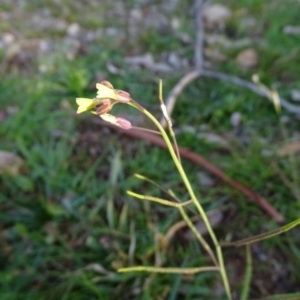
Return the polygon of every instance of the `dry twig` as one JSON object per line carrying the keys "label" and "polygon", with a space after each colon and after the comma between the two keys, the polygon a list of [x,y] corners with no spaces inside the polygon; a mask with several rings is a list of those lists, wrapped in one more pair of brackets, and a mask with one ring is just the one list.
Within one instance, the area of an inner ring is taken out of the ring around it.
{"label": "dry twig", "polygon": [[[284,221],[284,216],[277,211],[266,199],[259,195],[254,191],[250,188],[236,181],[229,177],[221,170],[212,164],[208,161],[202,156],[187,149],[179,147],[179,152],[181,156],[186,158],[200,165],[216,176],[244,194],[250,199],[256,203],[265,211],[276,221],[280,223]],[[101,124],[101,126],[107,126],[130,137],[138,138],[149,141],[153,144],[166,149],[166,144],[162,138],[156,135],[144,131],[134,130],[136,129],[128,130],[124,130],[116,126],[100,120],[96,120],[95,123],[97,124]]]}
{"label": "dry twig", "polygon": [[[203,22],[202,13],[205,2],[204,0],[195,0],[195,25],[196,29],[195,50],[195,61],[196,69],[188,73],[181,79],[179,81],[174,87],[169,94],[166,100],[166,106],[169,116],[171,116],[173,110],[177,99],[179,95],[188,84],[200,76],[203,68],[204,57],[203,56],[204,32],[204,26]],[[164,117],[160,121],[160,122],[164,128],[166,124]]]}
{"label": "dry twig", "polygon": [[[169,94],[165,102],[169,116],[171,116],[173,110],[177,99],[180,94],[187,85],[196,79],[201,76],[218,79],[229,82],[250,90],[259,95],[267,98],[271,101],[271,96],[269,92],[255,84],[237,77],[218,72],[211,70],[207,70],[203,69],[203,61],[204,63],[203,54],[204,29],[202,13],[205,2],[204,0],[195,0],[195,22],[196,26],[195,51],[195,69],[191,71],[182,77],[174,87]],[[280,103],[283,108],[292,113],[300,114],[300,107],[292,104],[280,97]],[[165,128],[166,124],[164,118],[162,118],[160,122]]]}
{"label": "dry twig", "polygon": [[[259,95],[267,98],[272,101],[272,97],[270,93],[266,90],[253,83],[234,76],[210,70],[203,70],[199,76],[201,75],[207,77],[214,78],[233,83],[239,86],[246,88]],[[280,97],[280,102],[281,106],[285,108],[288,111],[292,113],[300,114],[300,107],[296,105],[294,105],[290,103],[286,100]]]}
{"label": "dry twig", "polygon": [[202,0],[196,0],[195,3],[195,20],[196,30],[195,51],[195,62],[196,70],[202,70],[203,66],[204,59],[203,56],[204,34],[204,27],[202,13],[204,5],[204,1]]}

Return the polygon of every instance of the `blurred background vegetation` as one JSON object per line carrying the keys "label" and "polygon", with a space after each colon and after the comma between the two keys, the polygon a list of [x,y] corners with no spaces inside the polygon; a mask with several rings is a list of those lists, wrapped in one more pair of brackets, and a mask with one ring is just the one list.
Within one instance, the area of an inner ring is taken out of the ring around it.
{"label": "blurred background vegetation", "polygon": [[[224,290],[216,273],[202,273],[195,276],[132,274],[117,274],[117,268],[133,265],[154,265],[159,258],[164,266],[187,267],[206,265],[209,260],[197,242],[185,228],[177,232],[166,251],[159,246],[169,228],[181,220],[177,211],[154,204],[149,205],[125,195],[128,189],[151,195],[160,195],[156,189],[134,178],[132,173],[140,173],[173,190],[183,199],[187,199],[187,194],[166,151],[148,143],[127,137],[97,123],[97,117],[88,114],[76,115],[75,97],[95,97],[95,82],[110,80],[116,88],[125,90],[160,119],[157,78],[163,78],[165,96],[182,76],[194,67],[195,11],[194,0],[153,1],[141,0],[90,1],[48,0],[43,1],[1,0],[0,5],[0,237],[0,299],[224,299]],[[203,77],[190,84],[179,97],[172,115],[179,145],[202,155],[234,179],[245,184],[267,199],[289,222],[299,217],[300,205],[299,174],[299,114],[283,109],[279,115],[271,102],[237,85]],[[217,6],[210,0],[205,15],[205,68],[228,73],[251,81],[252,74],[258,74],[265,85],[274,85],[286,100],[297,105],[300,100],[300,28],[299,19],[300,3],[296,0],[239,0],[229,0]],[[207,211],[218,209],[221,215],[214,226],[220,240],[235,240],[277,228],[276,222],[245,196],[193,163],[183,160],[184,166],[200,200]],[[254,270],[250,296],[256,298],[278,293],[300,292],[300,230],[296,228],[289,233],[255,244],[252,249]],[[244,248],[225,248],[225,259],[233,292],[238,299],[245,272]],[[116,113],[129,119],[136,126],[150,126],[142,117],[123,105],[115,109]]]}

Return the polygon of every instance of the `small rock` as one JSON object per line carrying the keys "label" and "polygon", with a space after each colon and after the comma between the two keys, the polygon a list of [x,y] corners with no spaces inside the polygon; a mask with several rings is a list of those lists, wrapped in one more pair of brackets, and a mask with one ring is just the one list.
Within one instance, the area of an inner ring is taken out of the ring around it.
{"label": "small rock", "polygon": [[294,26],[288,25],[284,27],[283,31],[285,34],[296,35],[300,34],[300,26]]}
{"label": "small rock", "polygon": [[214,133],[205,132],[201,132],[197,134],[197,138],[201,139],[205,142],[209,144],[214,144],[225,149],[230,149],[230,145],[226,139],[221,136]]}
{"label": "small rock", "polygon": [[212,47],[204,50],[204,53],[207,59],[211,60],[210,61],[218,63],[223,62],[227,60],[227,56],[224,54],[218,49],[212,48]]}
{"label": "small rock", "polygon": [[268,149],[262,149],[260,153],[262,155],[260,156],[267,157],[272,157],[274,155],[273,151],[272,151]]}
{"label": "small rock", "polygon": [[19,111],[19,107],[17,106],[8,106],[6,110],[7,114],[10,115],[14,115],[18,113]]}
{"label": "small rock", "polygon": [[[224,216],[223,208],[221,207],[218,208],[207,212],[207,216],[209,220],[210,225],[214,228],[221,224],[222,220],[223,220]],[[194,224],[198,232],[202,235],[207,234],[207,229],[203,221],[204,220],[199,220]],[[195,238],[195,235],[189,230],[187,230],[184,235],[184,238],[191,240]]]}
{"label": "small rock", "polygon": [[149,66],[155,64],[154,59],[151,53],[146,53],[144,54],[139,56],[135,56],[127,57],[125,58],[125,62],[132,65],[136,65]]}
{"label": "small rock", "polygon": [[39,50],[44,53],[47,53],[50,49],[50,44],[49,42],[45,40],[41,40],[39,43]]}
{"label": "small rock", "polygon": [[15,36],[13,34],[9,33],[4,33],[2,36],[1,42],[2,42],[4,46],[8,46],[14,43],[15,41]]}
{"label": "small rock", "polygon": [[291,120],[289,116],[284,115],[280,117],[280,122],[283,124],[288,124]]}
{"label": "small rock", "polygon": [[300,141],[298,140],[293,140],[295,141],[288,142],[282,146],[282,147],[277,150],[277,155],[280,156],[287,156],[291,154],[295,154],[300,152]]}
{"label": "small rock", "polygon": [[5,117],[5,112],[0,110],[0,123],[4,121],[6,116]]}
{"label": "small rock", "polygon": [[112,74],[114,74],[118,75],[123,76],[125,75],[124,70],[123,70],[119,68],[111,62],[109,60],[106,65],[107,66],[107,70]]}
{"label": "small rock", "polygon": [[115,37],[120,35],[120,30],[117,28],[113,27],[109,27],[105,29],[105,34],[108,36]]}
{"label": "small rock", "polygon": [[230,123],[231,123],[233,127],[238,127],[240,124],[242,117],[240,113],[238,112],[234,112],[230,117]]}
{"label": "small rock", "polygon": [[130,21],[132,21],[136,23],[142,22],[143,18],[143,13],[141,9],[135,8],[130,11]]}
{"label": "small rock", "polygon": [[299,102],[300,100],[300,90],[293,89],[291,92],[291,97],[293,101],[295,101]]}
{"label": "small rock", "polygon": [[244,17],[241,21],[240,25],[241,27],[242,28],[249,31],[252,30],[252,31],[256,29],[257,25],[257,23],[258,23],[256,19],[252,17]]}
{"label": "small rock", "polygon": [[21,168],[23,165],[23,159],[13,153],[1,150],[0,151],[0,174],[7,173],[8,173],[12,175],[18,175],[20,172]]}
{"label": "small rock", "polygon": [[183,64],[182,61],[182,60],[179,56],[179,55],[173,52],[171,52],[168,57],[167,59],[169,64],[176,69],[181,69]]}
{"label": "small rock", "polygon": [[41,73],[45,73],[49,70],[48,69],[47,65],[43,64],[40,64],[38,67],[39,72]]}
{"label": "small rock", "polygon": [[249,69],[257,66],[259,61],[259,57],[257,51],[251,48],[249,48],[244,50],[239,53],[236,59],[237,64],[244,69]]}
{"label": "small rock", "polygon": [[74,37],[78,36],[80,29],[80,25],[77,23],[73,23],[69,25],[67,29],[67,33],[70,37]]}
{"label": "small rock", "polygon": [[57,30],[61,32],[65,31],[68,26],[67,22],[64,20],[54,20],[54,22],[53,27]]}
{"label": "small rock", "polygon": [[174,34],[175,34],[175,38],[176,37],[182,42],[186,44],[191,44],[193,40],[189,34],[182,32],[176,30]]}
{"label": "small rock", "polygon": [[203,172],[198,172],[197,175],[197,177],[201,186],[208,187],[210,187],[214,185],[215,183],[215,181],[209,176],[205,173]]}
{"label": "small rock", "polygon": [[179,30],[181,23],[180,19],[177,17],[173,17],[171,20],[171,26],[174,31],[177,30]]}
{"label": "small rock", "polygon": [[225,24],[230,18],[232,14],[231,10],[226,7],[226,6],[219,4],[213,4],[205,7],[204,8],[202,14],[203,12],[203,17],[208,27],[213,27],[217,25],[217,26],[221,27],[221,28],[225,26]]}

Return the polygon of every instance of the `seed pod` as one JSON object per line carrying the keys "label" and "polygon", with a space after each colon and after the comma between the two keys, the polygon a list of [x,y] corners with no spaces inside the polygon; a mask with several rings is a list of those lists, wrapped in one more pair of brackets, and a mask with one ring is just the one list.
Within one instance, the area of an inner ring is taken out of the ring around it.
{"label": "seed pod", "polygon": [[128,103],[130,101],[131,97],[129,93],[121,90],[115,90],[116,94],[116,100],[123,103]]}

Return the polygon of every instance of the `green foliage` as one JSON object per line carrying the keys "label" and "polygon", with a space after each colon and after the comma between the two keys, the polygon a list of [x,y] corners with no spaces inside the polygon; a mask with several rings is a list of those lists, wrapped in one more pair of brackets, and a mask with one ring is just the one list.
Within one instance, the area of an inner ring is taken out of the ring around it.
{"label": "green foliage", "polygon": [[[193,45],[175,39],[176,31],[160,32],[149,27],[141,36],[119,39],[119,35],[108,35],[106,29],[122,30],[128,22],[112,12],[114,8],[110,1],[97,5],[74,1],[48,2],[42,5],[38,0],[24,5],[24,15],[14,15],[8,22],[2,21],[0,27],[2,32],[19,32],[23,38],[62,40],[61,44],[43,58],[35,57],[33,68],[41,64],[47,68],[45,72],[20,67],[17,58],[7,56],[1,48],[0,115],[0,149],[12,152],[23,158],[25,165],[18,175],[0,174],[0,246],[0,298],[9,300],[20,299],[141,299],[215,299],[218,283],[213,273],[201,273],[191,277],[179,275],[117,274],[116,269],[130,265],[155,265],[155,237],[158,232],[164,236],[170,227],[180,220],[180,214],[172,208],[143,203],[126,196],[126,190],[133,190],[157,197],[165,197],[160,191],[146,183],[142,183],[131,175],[138,172],[159,183],[166,189],[173,189],[180,199],[189,200],[188,196],[166,151],[145,143],[122,137],[88,120],[87,116],[76,116],[75,97],[93,95],[95,73],[110,80],[117,88],[127,90],[153,112],[158,113],[157,84],[148,70],[130,70],[123,57],[152,52],[157,62],[165,52],[177,51],[183,57],[193,60]],[[288,157],[277,157],[276,150],[298,133],[299,121],[283,110],[283,116],[291,120],[283,126],[271,103],[239,87],[207,78],[201,78],[185,89],[178,99],[173,115],[175,127],[179,129],[186,125],[194,126],[196,133],[180,131],[177,135],[179,144],[203,155],[233,178],[253,188],[285,215],[287,223],[299,217],[299,199],[295,196],[300,182],[296,171],[299,164],[299,156],[293,153]],[[290,90],[299,84],[299,35],[284,35],[283,26],[297,23],[299,7],[296,1],[227,1],[238,17],[228,25],[233,39],[256,35],[260,62],[256,70],[241,71],[233,61],[238,50],[228,51],[229,60],[217,66],[220,70],[249,79],[254,72],[258,72],[263,82],[276,84],[281,94],[289,100]],[[184,159],[184,165],[193,186],[207,209],[215,208],[224,203],[229,215],[218,229],[218,236],[235,240],[274,229],[276,225],[254,204],[238,192],[219,182],[210,187],[201,186],[197,175],[200,168]],[[261,243],[262,251],[288,268],[290,278],[279,277],[289,288],[282,293],[298,291],[300,260],[299,241],[293,237],[300,231],[296,228],[292,232]],[[48,14],[45,8],[49,10],[50,17],[63,19],[68,25],[76,21],[82,28],[80,39],[85,39],[89,30],[102,29],[103,33],[78,51],[73,60],[66,58],[71,48],[65,40],[66,31],[52,26],[41,29],[29,22],[35,14]],[[167,253],[161,257],[164,265],[172,267],[188,267],[208,264],[208,259],[197,241],[183,239],[184,231],[173,238]],[[258,297],[274,293],[272,284],[266,280],[264,293],[255,282],[257,267],[268,280],[275,271],[272,263],[260,261],[253,255],[253,284],[250,288],[250,297]],[[194,33],[191,13],[192,1],[180,1],[180,7],[170,14],[182,21],[178,30],[193,37]],[[229,249],[224,254],[230,268],[232,289],[239,293],[242,285],[236,279],[239,259],[242,254],[235,249]],[[230,149],[210,143],[206,138],[196,138],[197,132],[214,133],[229,139]],[[257,30],[251,32],[240,26],[244,8],[255,17]],[[163,75],[165,93],[169,92],[182,74],[180,69],[179,73]],[[230,117],[236,111],[243,117],[239,129],[232,128]],[[108,60],[123,71],[123,75],[110,73],[107,69]],[[14,12],[13,4],[0,4],[2,10],[8,13]],[[134,240],[137,244],[134,253],[128,254]],[[132,113],[133,124],[141,121]],[[273,167],[273,162],[279,167],[279,171]],[[132,0],[127,7],[135,6]]]}

